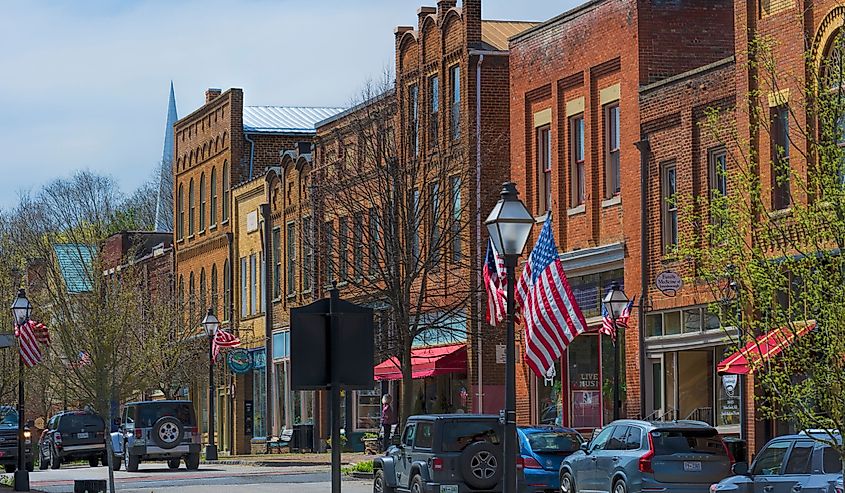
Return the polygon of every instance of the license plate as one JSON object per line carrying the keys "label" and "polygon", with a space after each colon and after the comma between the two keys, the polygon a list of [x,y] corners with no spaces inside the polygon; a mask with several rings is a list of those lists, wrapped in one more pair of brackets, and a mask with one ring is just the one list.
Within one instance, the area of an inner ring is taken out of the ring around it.
{"label": "license plate", "polygon": [[440,493],[458,493],[458,485],[441,485],[440,488]]}
{"label": "license plate", "polygon": [[78,433],[77,436],[77,438],[81,439],[85,439],[89,437],[89,434],[87,433]]}
{"label": "license plate", "polygon": [[699,461],[685,461],[684,464],[684,470],[690,472],[700,472],[702,469],[702,463]]}

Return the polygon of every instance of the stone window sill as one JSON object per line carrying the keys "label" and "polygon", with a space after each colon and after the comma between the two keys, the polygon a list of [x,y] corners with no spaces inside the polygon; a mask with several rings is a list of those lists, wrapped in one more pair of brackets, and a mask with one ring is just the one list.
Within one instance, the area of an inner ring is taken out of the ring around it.
{"label": "stone window sill", "polygon": [[604,208],[610,207],[621,204],[621,196],[620,194],[616,194],[611,198],[603,200],[601,205]]}
{"label": "stone window sill", "polygon": [[585,204],[581,204],[567,210],[567,215],[571,217],[572,216],[580,215],[585,213]]}

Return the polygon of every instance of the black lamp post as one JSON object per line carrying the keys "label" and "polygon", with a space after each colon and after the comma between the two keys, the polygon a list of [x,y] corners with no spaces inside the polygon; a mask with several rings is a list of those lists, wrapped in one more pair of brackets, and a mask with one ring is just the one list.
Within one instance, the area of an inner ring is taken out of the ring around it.
{"label": "black lamp post", "polygon": [[614,347],[614,365],[613,388],[613,420],[620,419],[621,398],[620,397],[620,345],[615,342],[619,338],[617,320],[630,301],[618,283],[614,281],[605,297],[602,301],[602,304],[609,315],[611,319],[615,336],[613,343]]}
{"label": "black lamp post", "polygon": [[214,424],[214,382],[213,341],[220,324],[218,319],[213,313],[213,309],[209,307],[207,313],[200,323],[203,327],[209,339],[209,380],[208,403],[208,418],[209,442],[206,448],[206,460],[218,460],[217,448],[215,443]]}
{"label": "black lamp post", "polygon": [[[18,413],[18,436],[17,465],[14,475],[14,491],[29,491],[29,475],[26,467],[25,444],[26,437],[24,427],[25,420],[24,405],[24,388],[23,377],[24,365],[19,352]],[[26,296],[24,289],[20,289],[11,306],[11,311],[15,325],[20,326],[28,322],[30,317],[32,307]]]}
{"label": "black lamp post", "polygon": [[517,445],[516,426],[515,351],[514,315],[515,311],[515,269],[535,222],[534,218],[519,198],[514,182],[503,183],[501,198],[496,204],[485,222],[493,245],[499,254],[504,256],[507,276],[506,364],[505,381],[506,393],[505,408],[500,419],[505,426],[504,447],[504,493],[516,493],[516,465]]}

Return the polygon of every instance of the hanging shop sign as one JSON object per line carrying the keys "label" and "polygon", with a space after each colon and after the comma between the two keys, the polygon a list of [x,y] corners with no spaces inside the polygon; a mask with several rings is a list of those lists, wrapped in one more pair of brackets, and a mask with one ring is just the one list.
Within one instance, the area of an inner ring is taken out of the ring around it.
{"label": "hanging shop sign", "polygon": [[656,287],[665,295],[670,296],[674,296],[683,288],[683,280],[678,272],[670,271],[664,271],[658,275],[655,281]]}
{"label": "hanging shop sign", "polygon": [[227,363],[231,371],[236,374],[243,374],[249,372],[252,368],[252,358],[248,350],[241,348],[231,349],[227,354]]}

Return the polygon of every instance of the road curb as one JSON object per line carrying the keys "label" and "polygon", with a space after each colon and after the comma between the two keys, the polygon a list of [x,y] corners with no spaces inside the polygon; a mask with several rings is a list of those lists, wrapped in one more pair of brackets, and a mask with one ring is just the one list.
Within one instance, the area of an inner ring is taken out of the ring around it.
{"label": "road curb", "polygon": [[303,467],[324,466],[330,466],[330,464],[323,462],[291,461],[255,461],[237,460],[201,461],[201,464],[208,465],[237,465],[263,467],[294,467],[299,466]]}

